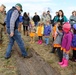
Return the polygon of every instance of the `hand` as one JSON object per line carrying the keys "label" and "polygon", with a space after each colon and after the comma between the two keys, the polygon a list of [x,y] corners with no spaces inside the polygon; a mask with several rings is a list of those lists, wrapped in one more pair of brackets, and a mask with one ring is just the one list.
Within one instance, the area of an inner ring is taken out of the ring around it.
{"label": "hand", "polygon": [[14,32],[11,32],[10,35],[10,37],[13,37],[14,36]]}

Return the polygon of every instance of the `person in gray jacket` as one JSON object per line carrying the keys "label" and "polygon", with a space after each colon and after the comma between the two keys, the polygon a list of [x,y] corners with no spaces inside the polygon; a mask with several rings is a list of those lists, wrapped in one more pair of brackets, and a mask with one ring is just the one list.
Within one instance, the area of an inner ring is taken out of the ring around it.
{"label": "person in gray jacket", "polygon": [[70,17],[69,21],[72,27],[75,23],[76,25],[76,11],[73,11],[71,16]]}
{"label": "person in gray jacket", "polygon": [[53,44],[53,48],[51,53],[54,53],[57,48],[57,52],[59,57],[59,62],[61,62],[62,61],[63,53],[61,50],[61,45],[63,34],[62,30],[62,26],[58,26],[57,31],[56,39],[54,40]]}

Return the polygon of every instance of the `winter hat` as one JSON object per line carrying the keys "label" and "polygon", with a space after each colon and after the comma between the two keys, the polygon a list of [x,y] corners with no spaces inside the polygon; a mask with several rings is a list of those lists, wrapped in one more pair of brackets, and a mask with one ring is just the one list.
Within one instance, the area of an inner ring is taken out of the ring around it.
{"label": "winter hat", "polygon": [[68,32],[70,32],[68,31],[72,28],[71,27],[70,23],[66,22],[67,23],[64,23],[63,27],[63,31],[67,33]]}
{"label": "winter hat", "polygon": [[74,24],[73,27],[76,31],[76,24]]}
{"label": "winter hat", "polygon": [[18,3],[14,6],[19,6],[21,9],[21,11],[23,11],[22,8],[22,5],[19,3]]}

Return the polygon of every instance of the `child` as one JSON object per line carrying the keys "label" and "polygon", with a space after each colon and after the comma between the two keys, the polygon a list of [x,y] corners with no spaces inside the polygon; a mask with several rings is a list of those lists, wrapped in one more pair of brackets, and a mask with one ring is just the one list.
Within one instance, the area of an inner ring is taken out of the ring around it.
{"label": "child", "polygon": [[60,65],[62,66],[60,67],[64,67],[68,66],[69,54],[72,40],[72,34],[70,30],[71,28],[71,26],[67,21],[63,26],[64,35],[62,41],[61,50],[63,50],[63,57],[62,61]]}
{"label": "child", "polygon": [[[56,39],[57,34],[58,26],[60,26],[60,22],[59,22],[55,23],[55,24],[52,31],[53,41]],[[53,48],[51,52],[49,53],[54,53],[56,48]]]}
{"label": "child", "polygon": [[51,30],[50,22],[48,21],[47,21],[45,26],[44,27],[44,32],[45,42],[47,46],[49,43],[49,38]]}
{"label": "child", "polygon": [[52,28],[52,32],[53,42],[56,36],[56,32],[57,28],[60,24],[60,22],[56,22],[58,23],[55,23],[53,29]]}
{"label": "child", "polygon": [[71,46],[73,51],[73,55],[71,60],[75,62],[76,62],[76,24],[74,24],[73,27],[73,37]]}
{"label": "child", "polygon": [[30,30],[29,28],[30,32],[30,34],[29,32],[31,40],[30,43],[34,43],[35,41],[35,37],[36,27],[35,29],[34,22],[32,20],[30,23]]}
{"label": "child", "polygon": [[21,27],[23,22],[23,18],[20,14],[19,18],[19,22],[18,31],[21,32]]}
{"label": "child", "polygon": [[39,22],[39,24],[37,28],[37,32],[36,32],[38,36],[38,44],[42,44],[42,38],[44,30],[44,27],[42,22]]}
{"label": "child", "polygon": [[54,52],[56,48],[57,50],[57,51],[59,58],[59,63],[60,65],[62,60],[63,54],[63,52],[61,50],[61,44],[63,35],[62,26],[58,26],[57,35],[56,39],[54,41],[53,46],[53,50]]}

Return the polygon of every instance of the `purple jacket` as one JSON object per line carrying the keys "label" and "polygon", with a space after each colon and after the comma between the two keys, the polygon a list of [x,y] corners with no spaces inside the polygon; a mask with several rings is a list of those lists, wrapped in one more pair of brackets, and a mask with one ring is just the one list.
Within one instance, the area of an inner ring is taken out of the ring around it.
{"label": "purple jacket", "polygon": [[66,51],[69,51],[71,46],[72,39],[73,35],[70,31],[69,33],[64,33],[64,35],[62,41],[62,46],[61,44],[62,48],[66,49]]}
{"label": "purple jacket", "polygon": [[49,36],[51,32],[51,26],[49,25],[45,25],[44,28],[44,34],[45,36]]}

